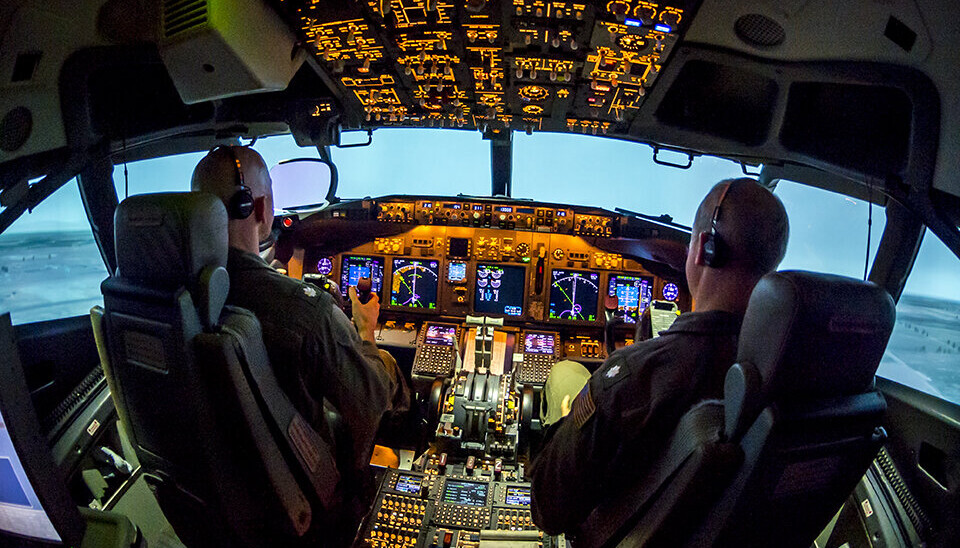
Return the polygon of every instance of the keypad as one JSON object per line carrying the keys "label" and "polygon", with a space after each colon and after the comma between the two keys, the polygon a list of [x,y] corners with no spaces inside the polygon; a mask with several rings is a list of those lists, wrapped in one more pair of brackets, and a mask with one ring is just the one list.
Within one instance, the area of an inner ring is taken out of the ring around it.
{"label": "keypad", "polygon": [[472,529],[486,529],[490,520],[490,509],[487,507],[473,507],[461,505],[447,504],[441,504],[437,509],[433,520],[442,525]]}
{"label": "keypad", "polygon": [[400,547],[415,546],[424,521],[427,508],[426,502],[418,498],[386,493],[383,497],[380,505],[377,509],[375,518],[366,539],[369,546],[376,547],[398,546]]}
{"label": "keypad", "polygon": [[554,356],[550,355],[525,354],[516,382],[523,384],[541,384],[545,383],[555,362]]}
{"label": "keypad", "polygon": [[534,530],[538,528],[533,524],[531,510],[523,509],[512,509],[498,508],[495,515],[496,519],[495,528],[499,530],[509,530],[513,531],[526,530]]}
{"label": "keypad", "polygon": [[450,374],[455,363],[453,350],[450,347],[430,345],[422,345],[418,347],[412,373],[427,376],[441,375],[441,376]]}

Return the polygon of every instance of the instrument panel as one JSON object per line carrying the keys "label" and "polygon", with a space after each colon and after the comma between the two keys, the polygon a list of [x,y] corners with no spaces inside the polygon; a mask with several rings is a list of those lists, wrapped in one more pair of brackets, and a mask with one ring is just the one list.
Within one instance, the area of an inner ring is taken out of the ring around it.
{"label": "instrument panel", "polygon": [[459,317],[478,315],[502,318],[507,322],[604,327],[606,306],[627,323],[634,323],[653,300],[671,300],[682,310],[690,310],[690,297],[676,285],[653,275],[633,260],[599,250],[578,235],[467,226],[421,225],[395,236],[378,238],[342,253],[328,255],[317,249],[306,249],[304,274],[322,274],[339,282],[343,294],[362,277],[369,277],[385,311],[418,316],[437,315]]}

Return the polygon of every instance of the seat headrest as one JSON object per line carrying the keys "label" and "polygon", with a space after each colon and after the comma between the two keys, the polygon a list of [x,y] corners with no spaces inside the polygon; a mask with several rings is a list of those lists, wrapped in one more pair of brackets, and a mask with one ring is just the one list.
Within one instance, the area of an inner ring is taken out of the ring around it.
{"label": "seat headrest", "polygon": [[203,270],[209,268],[225,267],[227,260],[228,238],[228,220],[225,207],[220,199],[211,194],[196,192],[179,192],[136,195],[122,201],[115,212],[115,235],[118,271],[119,276],[129,281],[150,286],[172,288],[183,286],[194,288]]}
{"label": "seat headrest", "polygon": [[761,396],[765,401],[836,397],[860,393],[870,388],[894,324],[895,306],[891,296],[883,289],[872,283],[834,275],[797,271],[770,273],[759,281],[751,296],[740,333],[737,363],[755,367],[759,377]]}

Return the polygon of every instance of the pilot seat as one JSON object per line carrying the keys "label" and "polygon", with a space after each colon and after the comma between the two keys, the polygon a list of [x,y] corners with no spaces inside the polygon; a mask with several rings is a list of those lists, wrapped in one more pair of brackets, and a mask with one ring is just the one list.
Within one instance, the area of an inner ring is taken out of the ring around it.
{"label": "pilot seat", "polygon": [[247,310],[224,306],[230,285],[227,270],[227,214],[220,199],[203,193],[166,193],[128,197],[118,206],[115,217],[118,272],[103,282],[104,310],[94,312],[94,325],[101,323],[106,356],[103,363],[122,425],[133,444],[147,480],[169,522],[186,546],[323,546],[321,530],[334,519],[332,509],[338,505],[338,478],[331,444],[311,428],[280,389],[270,367],[257,319]]}
{"label": "pilot seat", "polygon": [[622,495],[611,497],[599,506],[581,526],[574,545],[596,547],[707,546],[808,548],[854,489],[887,437],[882,426],[886,404],[873,379],[894,324],[895,306],[888,292],[872,283],[831,275],[791,271],[768,274],[759,282],[750,299],[740,334],[737,360],[726,375],[723,400],[702,402],[686,413],[650,471]]}

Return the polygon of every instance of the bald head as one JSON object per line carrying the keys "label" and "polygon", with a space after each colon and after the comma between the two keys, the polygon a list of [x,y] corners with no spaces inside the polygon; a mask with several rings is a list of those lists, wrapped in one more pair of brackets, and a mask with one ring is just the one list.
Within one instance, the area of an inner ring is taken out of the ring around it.
{"label": "bald head", "polygon": [[271,182],[266,165],[261,156],[254,150],[248,147],[233,146],[228,149],[224,147],[218,147],[206,155],[197,165],[192,175],[192,190],[207,192],[218,196],[226,203],[236,191],[238,186],[238,169],[235,160],[239,160],[244,185],[249,187],[254,198],[272,193]]}
{"label": "bald head", "polygon": [[194,169],[191,186],[192,190],[210,193],[219,197],[228,208],[231,199],[239,189],[241,174],[243,185],[249,188],[254,201],[252,214],[244,219],[231,219],[229,225],[230,246],[256,253],[259,248],[259,242],[265,240],[269,236],[273,220],[272,184],[267,167],[262,157],[250,147],[217,147],[205,156]]}
{"label": "bald head", "polygon": [[729,186],[719,211],[716,230],[727,246],[731,266],[741,268],[758,277],[775,270],[785,255],[789,231],[787,215],[782,203],[773,193],[749,178],[723,180],[713,187],[701,203],[697,211],[693,226],[693,237],[710,230],[716,206],[725,189]]}

